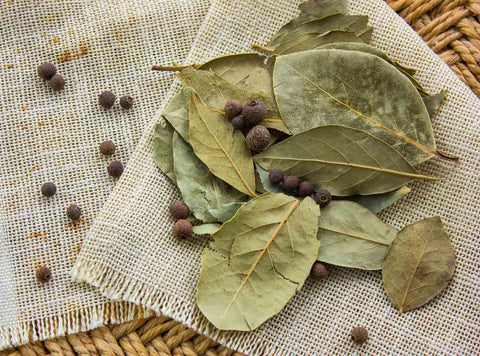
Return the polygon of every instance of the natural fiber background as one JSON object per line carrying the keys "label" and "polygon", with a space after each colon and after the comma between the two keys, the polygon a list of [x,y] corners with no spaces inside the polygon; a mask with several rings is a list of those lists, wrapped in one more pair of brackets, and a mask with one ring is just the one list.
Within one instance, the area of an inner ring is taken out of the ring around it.
{"label": "natural fiber background", "polygon": [[[70,281],[70,272],[86,232],[115,185],[115,181],[107,175],[106,167],[111,160],[119,159],[126,163],[144,130],[165,97],[174,77],[154,75],[150,69],[151,63],[183,62],[211,4],[206,0],[120,0],[56,1],[2,0],[0,4],[0,348],[92,328],[111,322],[122,322],[138,316],[136,306],[111,302],[92,287]],[[44,61],[52,61],[66,80],[65,90],[56,94],[36,73],[37,66]],[[134,108],[127,112],[121,110],[118,104],[109,112],[98,105],[98,95],[104,90],[112,90],[119,96],[129,94],[135,98]],[[43,286],[35,280],[35,269],[44,263],[52,269],[52,283]],[[66,208],[74,202],[81,207],[83,214],[80,224],[71,225],[65,213]],[[118,146],[114,157],[104,158],[98,151],[98,143],[110,139]],[[40,195],[40,186],[47,181],[56,182],[58,194],[48,199]]]}
{"label": "natural fiber background", "polygon": [[[157,110],[173,77],[153,74],[147,68],[153,63],[182,62],[210,4],[205,1],[140,1],[106,2],[4,2],[0,4],[1,71],[0,84],[0,181],[2,194],[0,220],[0,347],[92,328],[110,322],[120,322],[144,315],[129,304],[111,303],[93,290],[68,282],[68,272],[87,227],[114,186],[105,173],[106,162],[96,151],[100,140],[113,139],[121,148],[115,158],[127,159],[151,114]],[[420,66],[421,81],[431,89],[450,88],[450,94],[434,124],[440,149],[462,155],[462,163],[431,162],[424,169],[446,179],[439,185],[415,184],[413,196],[389,210],[384,216],[398,227],[427,215],[442,214],[459,256],[459,264],[453,284],[430,305],[399,318],[382,292],[380,274],[336,269],[327,281],[308,284],[284,311],[258,332],[232,340],[223,334],[223,341],[247,351],[308,354],[357,352],[398,354],[425,353],[448,354],[479,353],[478,334],[478,238],[479,208],[477,199],[480,187],[478,180],[479,131],[478,122],[479,103],[439,60],[434,58],[414,33],[379,2],[363,0],[352,4],[356,12],[369,14],[376,29],[375,42],[403,63]],[[93,235],[92,246],[105,246],[82,257],[93,269],[111,270],[119,285],[111,286],[99,272],[94,275],[106,293],[152,306],[180,320],[202,327],[203,321],[193,310],[193,292],[199,270],[200,246],[172,246],[170,236],[159,236],[161,229],[170,230],[157,219],[165,214],[158,202],[163,199],[158,170],[152,168],[149,131],[156,119],[151,121],[136,154],[145,168],[126,172],[127,185],[120,183],[119,189],[132,189],[131,182],[139,182],[131,194],[122,193],[114,198],[118,213],[111,222],[117,226],[105,236]],[[232,355],[231,351],[163,316],[77,334],[20,347],[17,354],[116,354],[181,355]],[[251,41],[265,41],[278,26],[294,13],[298,1],[246,1],[243,7],[233,1],[219,1],[213,3],[187,62],[201,60],[220,54],[245,50]],[[68,48],[76,59],[56,66],[67,79],[66,93],[53,95],[35,75],[35,66],[46,59],[58,63],[57,56]],[[414,26],[464,3],[470,11],[476,3],[471,1],[444,1],[446,5],[425,1],[388,1],[417,14],[409,19]],[[111,89],[120,94],[128,93],[137,98],[135,110],[129,113],[101,111],[96,104],[97,96],[103,89]],[[88,218],[75,232],[63,229],[68,222],[63,211],[74,198]],[[365,324],[373,338],[367,347],[352,347],[347,335],[352,325]],[[54,283],[40,287],[33,279],[34,263],[53,263]],[[52,201],[40,198],[39,187],[46,180],[56,180],[60,192]],[[466,28],[455,15],[442,20],[465,35]],[[42,130],[46,118],[56,118],[57,136]],[[38,174],[28,172],[38,157],[50,157]],[[155,210],[149,219],[136,219],[146,212],[144,208]],[[89,54],[77,59],[83,43],[89,48]],[[104,214],[96,233],[103,230],[108,222]],[[106,266],[118,266],[119,260],[128,267],[115,270]],[[176,276],[178,270],[188,277],[183,282]],[[434,32],[441,28],[441,21],[435,21]],[[181,283],[180,294],[170,289]],[[81,136],[71,143],[69,136]],[[52,237],[59,246],[52,248]]]}
{"label": "natural fiber background", "polygon": [[[151,128],[161,117],[154,118],[133,155],[127,170],[91,229],[74,268],[74,278],[95,285],[105,296],[136,302],[184,322],[230,347],[249,354],[281,354],[352,353],[358,350],[349,340],[349,330],[356,325],[365,325],[371,334],[371,342],[361,350],[369,354],[417,354],[421,353],[444,354],[474,354],[480,351],[478,343],[479,318],[476,292],[479,286],[477,237],[480,212],[478,197],[479,122],[480,104],[477,98],[427,46],[415,32],[384,3],[376,0],[358,0],[351,3],[352,13],[368,14],[374,29],[374,44],[402,63],[419,69],[419,78],[431,92],[448,89],[448,99],[433,122],[440,151],[462,157],[459,163],[442,160],[434,160],[423,166],[422,172],[443,178],[438,184],[419,182],[412,185],[413,191],[409,197],[383,214],[385,220],[398,228],[427,216],[441,215],[451,236],[459,258],[454,280],[440,296],[423,308],[399,316],[383,292],[380,273],[336,268],[327,280],[316,282],[309,280],[283,311],[252,333],[220,332],[208,323],[195,306],[195,285],[200,271],[200,252],[206,244],[205,239],[178,240],[172,238],[170,229],[173,222],[168,213],[168,204],[179,197],[173,186],[152,163]],[[278,27],[294,14],[296,2],[280,0],[229,2],[218,0],[213,2],[187,61],[197,63],[218,55],[248,50],[251,43],[264,43]],[[179,88],[175,84],[169,93],[169,98]]]}

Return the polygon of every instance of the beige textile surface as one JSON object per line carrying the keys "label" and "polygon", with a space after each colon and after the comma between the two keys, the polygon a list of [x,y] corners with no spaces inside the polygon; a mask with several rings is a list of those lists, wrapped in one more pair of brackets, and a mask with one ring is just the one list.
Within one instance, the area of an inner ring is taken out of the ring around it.
{"label": "beige textile surface", "polygon": [[[436,159],[422,166],[420,171],[442,178],[438,183],[417,182],[412,185],[412,194],[382,214],[387,222],[399,228],[428,216],[441,215],[459,258],[454,279],[442,294],[424,307],[401,315],[395,310],[383,292],[380,273],[333,267],[330,277],[323,281],[308,280],[303,288],[279,314],[252,333],[219,332],[208,323],[195,306],[195,287],[200,269],[200,252],[207,242],[203,239],[177,240],[172,238],[170,230],[173,222],[167,211],[168,203],[180,197],[173,186],[152,163],[152,127],[160,118],[159,114],[150,122],[147,132],[133,154],[125,173],[91,229],[73,271],[74,278],[95,285],[105,296],[136,302],[184,322],[230,347],[248,354],[350,354],[356,352],[370,354],[478,354],[480,350],[479,339],[479,300],[478,239],[480,219],[479,182],[479,125],[480,101],[428,47],[411,28],[384,3],[378,0],[351,0],[351,13],[369,14],[374,30],[373,43],[402,63],[419,69],[418,77],[431,93],[448,89],[448,99],[433,120],[439,150],[462,157],[459,163]],[[240,2],[215,0],[186,61],[199,63],[217,55],[247,51],[252,42],[263,44],[282,23],[295,14],[296,1],[274,0]],[[356,325],[366,325],[372,340],[361,349],[351,344],[348,332]],[[175,84],[169,94],[169,98],[179,88]]]}
{"label": "beige textile surface", "polygon": [[[127,161],[144,130],[167,93],[173,77],[152,75],[150,64],[158,62],[184,61],[210,5],[207,0],[128,0],[116,1],[94,0],[82,1],[60,0],[53,1],[1,0],[0,5],[0,344],[0,349],[39,338],[44,339],[65,333],[89,329],[111,322],[122,322],[139,316],[135,306],[124,303],[113,303],[90,286],[71,282],[70,272],[87,230],[115,185],[115,181],[107,176],[107,163],[115,159]],[[67,81],[64,92],[54,93],[36,74],[37,65],[45,61],[52,61]],[[98,94],[104,90],[113,90],[118,96],[129,94],[135,98],[134,108],[128,112],[122,111],[118,104],[109,112],[98,106]],[[53,281],[45,286],[35,281],[35,269],[44,263],[52,269]],[[72,203],[79,204],[84,217],[78,225],[70,225],[64,210]],[[107,160],[98,153],[98,144],[107,138],[117,145],[117,153]],[[59,193],[48,199],[41,196],[40,186],[47,181],[55,181]]]}

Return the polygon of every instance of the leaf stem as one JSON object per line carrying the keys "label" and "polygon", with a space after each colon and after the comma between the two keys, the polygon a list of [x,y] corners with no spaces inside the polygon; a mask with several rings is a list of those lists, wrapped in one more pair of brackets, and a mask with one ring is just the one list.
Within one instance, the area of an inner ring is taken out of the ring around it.
{"label": "leaf stem", "polygon": [[274,52],[275,48],[262,46],[258,44],[252,44],[251,48],[254,49],[264,52],[270,53]]}
{"label": "leaf stem", "polygon": [[165,71],[180,71],[189,67],[198,68],[202,65],[201,64],[181,65],[174,64],[170,66],[157,65],[153,65],[150,70]]}
{"label": "leaf stem", "polygon": [[436,152],[437,156],[438,156],[445,159],[453,161],[458,161],[461,159],[457,156],[455,156],[443,153],[437,150]]}

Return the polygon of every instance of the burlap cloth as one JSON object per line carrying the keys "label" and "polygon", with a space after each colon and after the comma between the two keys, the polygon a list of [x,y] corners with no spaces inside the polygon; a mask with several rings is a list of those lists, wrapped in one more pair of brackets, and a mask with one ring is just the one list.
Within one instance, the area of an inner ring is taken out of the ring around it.
{"label": "burlap cloth", "polygon": [[[478,226],[480,222],[479,183],[479,123],[480,103],[476,97],[395,13],[379,0],[357,0],[351,2],[351,13],[368,14],[374,29],[374,44],[402,63],[419,69],[418,79],[432,92],[448,89],[448,98],[433,122],[439,149],[461,157],[459,164],[435,159],[423,166],[422,172],[442,177],[439,183],[414,183],[409,197],[383,213],[384,220],[398,228],[427,216],[442,215],[459,258],[454,280],[444,292],[425,307],[402,315],[398,314],[384,294],[379,273],[334,268],[329,279],[320,282],[308,281],[282,312],[251,333],[219,332],[206,321],[195,306],[195,287],[200,269],[200,252],[207,243],[204,239],[178,240],[172,238],[168,204],[179,197],[175,188],[152,163],[152,126],[161,119],[158,111],[178,88],[178,82],[164,92],[173,79],[170,74],[148,73],[148,64],[180,61],[194,39],[185,63],[200,62],[217,55],[246,51],[253,42],[262,44],[296,12],[297,1],[279,0],[257,1],[202,1],[131,3],[122,9],[100,2],[72,22],[84,21],[83,32],[74,32],[71,44],[77,49],[80,41],[87,40],[98,47],[96,55],[88,55],[60,66],[60,71],[71,79],[72,87],[54,98],[40,83],[31,84],[35,63],[53,54],[46,42],[32,41],[32,49],[21,49],[22,55],[17,54],[14,47],[19,33],[11,33],[10,62],[26,60],[16,83],[8,82],[10,90],[2,95],[10,100],[2,109],[2,125],[7,124],[2,144],[2,187],[7,197],[0,226],[5,231],[3,242],[8,248],[0,250],[1,284],[5,290],[0,296],[1,330],[2,346],[25,339],[32,328],[42,338],[57,335],[65,331],[90,328],[113,319],[124,321],[132,317],[134,307],[129,304],[116,304],[114,308],[90,288],[69,283],[67,274],[84,230],[72,231],[65,225],[64,208],[74,199],[84,207],[87,222],[95,215],[114,183],[105,176],[105,164],[96,151],[98,142],[107,137],[119,142],[121,159],[128,156],[137,133],[144,132],[128,163],[126,171],[91,227],[73,270],[74,279],[92,284],[106,297],[137,303],[182,321],[228,346],[249,354],[343,354],[350,353],[381,354],[478,354],[479,314]],[[118,92],[127,92],[138,97],[136,111],[104,113],[95,106],[95,95],[108,85]],[[36,286],[32,273],[33,265],[44,260],[53,262],[55,283],[45,289]],[[368,345],[358,348],[349,341],[349,330],[356,325],[366,325],[372,338]],[[47,202],[37,194],[42,181],[57,179],[61,194]],[[14,131],[24,113],[18,109],[24,101],[33,107],[30,119],[36,131]],[[143,28],[129,38],[129,9],[143,20]],[[124,24],[124,44],[116,46],[111,32],[119,23]],[[40,131],[44,126],[36,126],[46,118],[51,118],[56,129]],[[36,235],[37,245],[28,240],[29,233],[47,230],[46,237]],[[15,156],[15,149],[23,153],[22,160]],[[37,161],[41,168],[29,174]],[[60,26],[57,32],[66,31],[68,26]],[[32,54],[24,60],[23,50]],[[34,103],[24,92],[36,97]],[[52,323],[43,322],[48,314]],[[144,8],[143,18],[137,11]],[[38,213],[47,209],[50,215]]]}

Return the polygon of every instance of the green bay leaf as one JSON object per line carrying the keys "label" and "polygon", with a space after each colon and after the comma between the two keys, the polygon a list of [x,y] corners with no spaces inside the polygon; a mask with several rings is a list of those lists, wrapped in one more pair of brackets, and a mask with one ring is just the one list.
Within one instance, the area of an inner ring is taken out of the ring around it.
{"label": "green bay leaf", "polygon": [[357,203],[368,209],[374,213],[378,213],[391,205],[401,199],[408,194],[412,190],[408,187],[404,186],[394,191],[386,193],[380,194],[361,196],[362,195],[357,195],[349,197],[348,199]]}
{"label": "green bay leaf", "polygon": [[162,113],[162,115],[173,127],[181,136],[186,142],[189,142],[188,131],[189,124],[188,123],[188,112],[190,93],[190,89],[186,88],[178,93],[172,98],[167,106]]}
{"label": "green bay leaf", "polygon": [[318,256],[319,261],[339,266],[370,270],[378,270],[382,268],[382,264],[390,244],[396,235],[397,230],[381,221],[376,215],[366,208],[354,202],[348,201],[333,201],[323,209],[319,222],[319,229],[318,234],[320,245]]}
{"label": "green bay leaf", "polygon": [[435,114],[438,108],[440,107],[444,100],[446,96],[446,91],[443,91],[436,94],[423,97],[423,100],[428,112],[430,117],[432,118]]}
{"label": "green bay leaf", "polygon": [[342,13],[346,13],[348,8],[348,0],[308,0],[301,3],[299,7],[301,14],[305,15],[314,16],[319,18],[328,16],[334,14]]}
{"label": "green bay leaf", "polygon": [[386,143],[360,130],[340,126],[331,125],[318,127],[298,134],[272,146],[254,157],[254,161],[268,171],[275,168],[283,170],[286,175],[292,175],[313,182],[317,188],[327,188],[334,196],[366,195],[379,194],[396,190],[414,179],[436,179],[431,177],[418,174],[415,170],[399,153]]}
{"label": "green bay leaf", "polygon": [[194,226],[193,229],[193,233],[197,235],[212,235],[218,231],[220,227],[220,225],[219,224],[211,223],[206,223],[208,224],[203,224]]}
{"label": "green bay leaf", "polygon": [[216,218],[210,214],[209,209],[220,208],[225,204],[234,203],[243,198],[245,195],[238,191],[214,176],[200,159],[196,157],[191,147],[180,137],[179,133],[175,132],[173,138],[173,146],[174,168],[177,185],[182,195],[184,201],[190,209],[196,218],[204,222],[217,222]]}
{"label": "green bay leaf", "polygon": [[216,220],[223,223],[231,219],[235,214],[240,207],[246,203],[242,202],[234,202],[236,203],[231,203],[222,205],[221,207],[209,209],[209,213],[213,216],[214,216]]}
{"label": "green bay leaf", "polygon": [[213,174],[241,192],[251,196],[255,196],[255,178],[253,162],[250,151],[247,146],[244,136],[231,125],[222,114],[217,113],[201,103],[196,95],[192,92],[190,100],[189,117],[189,135],[191,145],[196,155],[209,169]]}
{"label": "green bay leaf", "polygon": [[173,165],[173,157],[172,142],[174,131],[173,127],[166,121],[155,124],[153,135],[153,159],[156,166],[161,169],[163,173],[169,177],[174,183],[176,180]]}
{"label": "green bay leaf", "polygon": [[255,163],[255,168],[258,175],[260,181],[257,185],[257,189],[259,188],[259,183],[261,188],[261,190],[258,191],[264,192],[277,193],[281,193],[282,191],[280,185],[276,185],[271,183],[269,179],[269,172],[262,168],[260,165]]}
{"label": "green bay leaf", "polygon": [[214,240],[202,253],[202,271],[197,287],[197,305],[208,320],[221,330],[230,330],[251,331],[280,311],[304,283],[316,258],[319,244],[317,237],[317,225],[320,209],[310,197],[300,202],[294,198],[281,194],[266,194],[251,200],[239,209],[233,219],[227,222],[212,236]]}
{"label": "green bay leaf", "polygon": [[433,217],[415,223],[406,227],[400,231],[392,243],[385,259],[383,266],[382,276],[385,292],[400,313],[417,308],[427,303],[444,289],[453,275],[456,261],[456,257],[448,235],[444,228],[440,217]]}
{"label": "green bay leaf", "polygon": [[276,99],[284,121],[294,134],[314,127],[331,124],[342,125],[363,130],[386,142],[400,152],[414,166],[429,159],[437,153],[429,116],[421,97],[407,78],[394,67],[375,55],[354,51],[328,49],[302,52],[278,57],[275,64],[273,78]]}

